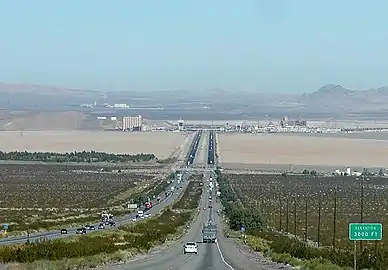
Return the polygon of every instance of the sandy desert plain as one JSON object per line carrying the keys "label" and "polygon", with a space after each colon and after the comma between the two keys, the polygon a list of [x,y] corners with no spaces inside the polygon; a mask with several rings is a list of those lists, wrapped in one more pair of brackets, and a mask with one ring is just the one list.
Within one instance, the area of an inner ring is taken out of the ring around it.
{"label": "sandy desert plain", "polygon": [[149,132],[135,133],[107,131],[70,131],[0,131],[0,150],[4,151],[53,152],[92,151],[91,150],[102,152],[125,154],[137,154],[142,153],[149,154],[153,154],[160,159],[168,158],[171,154],[185,142],[186,135],[178,133],[164,132]]}
{"label": "sandy desert plain", "polygon": [[388,136],[381,136],[381,139],[362,139],[355,137],[350,138],[338,136],[332,137],[308,136],[295,134],[291,135],[279,134],[249,134],[245,133],[223,134],[221,133],[217,135],[219,151],[219,161],[222,167],[228,169],[244,169],[273,168],[282,169],[292,167],[294,171],[306,169],[314,169],[322,171],[338,169],[342,169],[349,167],[354,169],[367,168],[388,168]]}

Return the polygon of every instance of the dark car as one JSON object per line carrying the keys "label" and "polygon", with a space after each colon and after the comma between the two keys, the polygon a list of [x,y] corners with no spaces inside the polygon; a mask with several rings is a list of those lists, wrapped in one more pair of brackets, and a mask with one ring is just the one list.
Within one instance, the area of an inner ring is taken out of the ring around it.
{"label": "dark car", "polygon": [[89,230],[96,230],[96,229],[94,225],[90,225],[92,226],[89,226]]}
{"label": "dark car", "polygon": [[61,234],[67,234],[68,233],[67,229],[61,229]]}
{"label": "dark car", "polygon": [[105,229],[105,225],[102,223],[100,223],[98,227],[98,229],[101,229],[99,230],[104,229]]}

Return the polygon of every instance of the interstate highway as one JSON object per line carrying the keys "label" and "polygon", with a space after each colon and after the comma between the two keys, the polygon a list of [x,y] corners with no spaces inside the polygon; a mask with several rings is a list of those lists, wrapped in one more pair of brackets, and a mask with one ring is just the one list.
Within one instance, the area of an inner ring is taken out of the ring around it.
{"label": "interstate highway", "polygon": [[[234,269],[224,258],[218,244],[210,243],[202,243],[202,238],[201,231],[203,226],[203,222],[207,222],[211,211],[215,211],[208,208],[208,193],[204,191],[200,204],[200,210],[198,216],[183,239],[179,241],[169,248],[163,251],[129,263],[124,265],[109,267],[109,269],[120,270],[167,270],[171,269],[178,270],[204,270],[208,269],[227,270]],[[183,254],[183,246],[185,242],[197,241],[199,247],[197,255],[193,254]],[[209,174],[204,177],[209,179]],[[213,212],[212,216],[217,215]],[[202,210],[205,206],[206,210]]]}
{"label": "interstate highway", "polygon": [[[162,249],[158,249],[144,257],[134,260],[122,265],[116,266],[106,266],[102,269],[125,270],[205,270],[209,269],[224,270],[264,270],[293,269],[289,266],[269,262],[261,256],[253,253],[246,248],[240,247],[234,243],[232,239],[226,238],[223,234],[223,230],[222,219],[217,212],[221,207],[220,203],[216,202],[215,190],[212,191],[212,202],[207,201],[209,197],[208,188],[205,187],[205,191],[202,196],[199,209],[199,213],[184,237],[169,247]],[[217,243],[202,243],[202,229],[203,223],[208,221],[210,215],[217,225]],[[198,254],[183,254],[183,245],[187,242],[193,241],[198,243]],[[204,182],[207,184],[212,172],[206,168],[203,172],[204,174]],[[208,159],[207,167],[214,167],[214,160]],[[213,206],[211,209],[208,208],[209,204]],[[216,145],[214,140],[213,147]]]}
{"label": "interstate highway", "polygon": [[[61,234],[59,230],[55,230],[43,232],[33,233],[28,236],[27,235],[19,236],[9,236],[4,238],[0,238],[0,245],[11,244],[20,244],[24,243],[28,240],[33,241],[44,239],[54,239],[67,237],[69,236],[76,235],[76,229],[82,226],[77,227],[67,228],[69,234]],[[159,204],[157,204],[156,200],[152,200],[153,202],[153,208],[146,212],[153,214],[160,212],[164,207],[170,204],[181,195],[182,195],[187,186],[190,173],[183,173],[183,188],[177,190],[172,195],[165,197],[164,191],[160,194],[161,200]],[[193,141],[197,143],[192,145],[197,147],[190,147],[187,159],[191,161],[191,165],[194,161],[197,153],[196,153],[201,136],[196,135]],[[136,212],[127,215],[115,217],[114,220],[116,222],[116,226],[133,222],[132,219],[136,216]],[[106,226],[105,230],[110,229],[114,229],[114,227]],[[175,183],[175,182],[168,186],[169,190]],[[99,223],[95,224],[89,224],[96,226],[96,231]],[[88,233],[93,233],[93,231],[88,231]]]}

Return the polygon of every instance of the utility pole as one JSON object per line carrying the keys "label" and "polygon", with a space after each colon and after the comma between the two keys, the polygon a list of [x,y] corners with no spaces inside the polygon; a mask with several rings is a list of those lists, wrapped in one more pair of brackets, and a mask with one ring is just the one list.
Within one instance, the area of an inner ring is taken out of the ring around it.
{"label": "utility pole", "polygon": [[333,249],[337,248],[336,247],[336,221],[337,205],[337,188],[335,188],[334,193],[334,203],[333,220]]}
{"label": "utility pole", "polygon": [[279,220],[279,231],[282,231],[282,205],[283,207],[282,202],[282,198],[280,195],[279,200],[280,200],[280,204],[279,217],[280,215]]}
{"label": "utility pole", "polygon": [[317,238],[318,248],[320,245],[320,236],[321,220],[321,204],[322,200],[321,198],[321,194],[319,194],[318,211],[318,223],[317,234]]}
{"label": "utility pole", "polygon": [[304,239],[306,243],[307,242],[308,234],[307,229],[308,231],[308,198],[306,195],[305,200],[305,235]]}
{"label": "utility pole", "polygon": [[294,208],[293,212],[294,218],[293,216],[294,220],[294,234],[296,237],[297,233],[297,222],[296,217],[297,219],[297,212],[296,214],[297,209],[296,205],[297,206],[296,196],[295,198],[294,196]]}
{"label": "utility pole", "polygon": [[[361,183],[360,190],[361,188],[360,197],[360,223],[363,223],[364,221],[364,181],[366,180],[370,180],[367,177],[368,172],[366,168],[365,167],[361,176],[361,180],[360,185]],[[360,243],[360,252],[364,251],[363,250],[363,241],[359,241]]]}
{"label": "utility pole", "polygon": [[288,234],[289,230],[289,199],[287,195],[286,204],[286,231]]}

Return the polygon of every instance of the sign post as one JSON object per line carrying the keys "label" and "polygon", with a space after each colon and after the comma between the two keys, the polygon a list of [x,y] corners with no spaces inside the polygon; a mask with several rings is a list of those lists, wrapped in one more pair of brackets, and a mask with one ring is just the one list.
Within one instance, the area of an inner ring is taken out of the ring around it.
{"label": "sign post", "polygon": [[359,241],[377,241],[382,240],[382,224],[380,223],[349,223],[349,239],[350,241],[354,241],[354,269],[356,270],[357,262],[357,255],[356,257],[357,247],[356,242]]}
{"label": "sign post", "polygon": [[9,228],[9,225],[5,223],[3,223],[2,226],[2,230],[4,231],[4,235],[7,236],[7,232]]}
{"label": "sign post", "polygon": [[244,224],[242,224],[241,227],[241,229],[240,229],[243,234],[243,238],[244,244],[246,243],[245,236],[245,234],[246,228]]}

